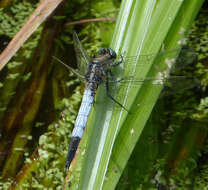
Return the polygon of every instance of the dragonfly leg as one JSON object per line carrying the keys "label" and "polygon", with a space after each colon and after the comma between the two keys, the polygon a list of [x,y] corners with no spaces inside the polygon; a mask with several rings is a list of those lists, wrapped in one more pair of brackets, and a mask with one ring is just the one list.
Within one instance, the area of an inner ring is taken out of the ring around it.
{"label": "dragonfly leg", "polygon": [[110,75],[113,79],[114,80],[116,81],[116,77],[110,69],[106,72],[110,74]]}
{"label": "dragonfly leg", "polygon": [[118,80],[114,74],[113,74],[111,70],[108,70],[108,72],[113,79],[114,80],[110,82],[120,82],[125,79],[122,79],[124,78],[119,79]]}
{"label": "dragonfly leg", "polygon": [[113,80],[113,81],[110,82],[122,82],[120,81],[125,80],[123,78],[119,79],[118,80],[111,70],[108,70],[107,73],[109,73]]}
{"label": "dragonfly leg", "polygon": [[116,103],[125,110],[129,113],[129,110],[128,110],[120,103],[114,98],[112,96],[110,93],[109,89],[109,85],[108,76],[106,79],[106,89],[107,95],[110,99]]}
{"label": "dragonfly leg", "polygon": [[115,67],[121,64],[122,62],[123,64],[123,59],[124,61],[123,56],[124,55],[120,55],[121,58],[122,59],[112,65],[114,67]]}

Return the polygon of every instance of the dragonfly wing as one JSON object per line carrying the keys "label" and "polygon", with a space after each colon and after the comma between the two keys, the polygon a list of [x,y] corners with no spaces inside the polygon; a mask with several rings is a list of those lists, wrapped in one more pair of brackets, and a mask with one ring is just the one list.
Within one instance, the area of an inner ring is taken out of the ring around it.
{"label": "dragonfly wing", "polygon": [[[109,81],[111,87],[119,86],[129,86],[133,88],[138,88],[142,85],[159,85],[163,86],[165,90],[164,95],[172,94],[192,88],[200,84],[199,80],[195,78],[186,76],[188,72],[186,73],[190,64],[195,61],[197,57],[195,53],[189,49],[182,49],[177,59],[175,58],[180,50],[171,50],[167,52],[159,53],[157,56],[153,55],[141,56],[138,63],[128,63],[128,65],[124,65],[123,71],[120,72],[123,73],[120,78],[112,77]],[[148,64],[148,61],[153,61],[153,56],[157,61],[157,65],[152,65],[148,75],[154,77],[131,76],[131,66],[134,66],[134,69],[138,70],[141,69],[142,64]],[[137,60],[133,56],[131,60]],[[123,63],[126,64],[126,62]],[[128,66],[128,68],[125,67]]]}
{"label": "dragonfly wing", "polygon": [[166,96],[172,95],[178,93],[183,93],[185,91],[201,85],[199,80],[195,78],[191,77],[182,77],[179,76],[174,78],[173,77],[168,80],[165,81],[163,87],[164,87],[162,92],[160,96],[160,98]]}
{"label": "dragonfly wing", "polygon": [[90,61],[90,59],[88,55],[82,45],[78,37],[76,32],[73,32],[73,36],[74,46],[76,54],[77,62],[78,67],[82,74],[85,74],[87,70],[88,65]]}
{"label": "dragonfly wing", "polygon": [[[178,76],[174,76],[176,77],[171,77],[164,79],[146,78],[148,79],[143,80],[143,79],[135,81],[129,80],[131,81],[120,82],[113,82],[111,81],[109,85],[110,92],[109,93],[113,96],[115,100],[121,104],[128,110],[131,109],[127,106],[129,105],[124,104],[125,97],[129,95],[125,93],[128,91],[128,86],[132,90],[136,89],[134,90],[136,91],[139,87],[145,88],[146,85],[149,89],[149,87],[152,86],[152,88],[158,88],[162,90],[160,94],[159,99],[177,94],[182,94],[186,91],[190,89],[194,90],[196,87],[200,87],[200,81],[197,79],[192,77]],[[114,103],[116,109],[121,109],[121,105],[120,107],[117,103]],[[132,86],[128,83],[131,82]]]}
{"label": "dragonfly wing", "polygon": [[[133,62],[126,62],[124,59],[124,67],[122,68],[118,68],[117,73],[119,73],[120,77],[115,80],[116,76],[112,77],[111,77],[110,81],[113,83],[117,82],[126,83],[130,83],[128,82],[135,83],[139,83],[147,81],[158,81],[169,80],[171,74],[173,77],[187,74],[183,72],[188,68],[187,66],[194,62],[197,58],[196,53],[192,51],[189,49],[182,49],[178,57],[177,54],[179,53],[179,49],[175,49],[169,51],[163,52],[156,55],[152,55],[141,56],[137,59],[136,57],[132,57],[129,59]],[[149,71],[153,77],[143,78],[141,76],[144,73],[142,72],[140,76],[134,76],[131,74],[134,73],[133,70],[138,71],[143,70],[140,68],[144,66],[147,67],[147,64],[152,64],[152,60],[156,60],[156,64],[155,64],[151,66]]]}
{"label": "dragonfly wing", "polygon": [[[183,48],[180,52],[178,56],[177,57],[176,59],[175,57],[175,62],[173,59],[173,64],[170,66],[172,66],[171,69],[171,74],[174,74],[175,75],[179,73],[183,70],[187,68],[187,66],[188,66],[193,63],[196,62],[197,62],[198,57],[197,56],[196,51],[195,53],[192,49],[188,48]],[[166,62],[168,61],[167,59]]]}
{"label": "dragonfly wing", "polygon": [[80,80],[83,81],[85,80],[85,77],[80,73],[68,65],[63,62],[59,59],[57,57],[53,56],[53,60],[54,59],[59,62],[63,65],[78,77],[79,77]]}
{"label": "dragonfly wing", "polygon": [[166,87],[174,87],[174,91],[176,91],[184,88],[186,89],[191,88],[199,84],[199,80],[193,77],[183,76],[173,76],[165,77],[161,76],[157,78],[152,77],[148,77],[144,79],[142,78],[136,80],[131,78],[127,79],[122,79],[110,80],[109,83],[110,86],[114,86],[116,85],[121,86],[125,86],[130,85],[134,87],[135,88],[140,85],[145,85],[149,84],[156,85],[160,85]]}
{"label": "dragonfly wing", "polygon": [[158,53],[154,53],[146,55],[133,56],[125,57],[124,55],[124,68],[129,66],[130,65],[134,65],[137,67],[142,67],[147,65],[145,64],[151,64],[155,59],[163,61],[169,67],[173,66],[172,71],[178,71],[182,69],[191,63],[192,63],[197,60],[197,56],[195,52],[192,49],[188,48],[183,48],[181,49],[174,49],[166,51],[161,51]]}

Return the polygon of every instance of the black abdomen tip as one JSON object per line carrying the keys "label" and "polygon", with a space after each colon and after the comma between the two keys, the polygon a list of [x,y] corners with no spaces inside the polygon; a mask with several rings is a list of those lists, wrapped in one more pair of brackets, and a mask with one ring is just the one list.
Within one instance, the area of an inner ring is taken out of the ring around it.
{"label": "black abdomen tip", "polygon": [[80,141],[80,138],[78,137],[71,137],[70,143],[69,146],[67,155],[66,160],[65,167],[67,171],[74,157]]}

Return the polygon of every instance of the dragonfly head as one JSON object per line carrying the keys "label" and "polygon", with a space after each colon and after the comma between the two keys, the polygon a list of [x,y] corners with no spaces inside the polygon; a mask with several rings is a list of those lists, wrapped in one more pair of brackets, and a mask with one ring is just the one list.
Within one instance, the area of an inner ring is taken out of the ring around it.
{"label": "dragonfly head", "polygon": [[115,51],[113,49],[109,48],[101,48],[98,52],[99,55],[110,55],[111,59],[116,59],[117,56]]}

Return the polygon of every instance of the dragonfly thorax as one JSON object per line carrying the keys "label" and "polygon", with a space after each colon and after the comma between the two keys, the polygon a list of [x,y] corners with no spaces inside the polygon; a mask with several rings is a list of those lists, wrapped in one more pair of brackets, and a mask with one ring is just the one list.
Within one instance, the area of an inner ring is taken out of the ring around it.
{"label": "dragonfly thorax", "polygon": [[109,65],[110,66],[115,60],[117,56],[115,52],[115,51],[110,48],[101,48],[98,52],[98,54],[93,58],[92,62],[95,63],[100,63],[105,65]]}
{"label": "dragonfly thorax", "polygon": [[110,48],[101,48],[98,52],[97,57],[96,55],[88,65],[88,69],[87,72],[85,76],[86,82],[87,80],[87,85],[91,90],[95,92],[99,85],[104,82],[110,70],[110,66],[114,63],[116,58],[116,54],[115,51]]}
{"label": "dragonfly thorax", "polygon": [[104,82],[105,78],[106,78],[107,72],[104,67],[104,65],[98,62],[90,62],[88,66],[88,70],[85,76],[85,78],[87,82],[88,87],[93,91],[97,91],[96,90],[100,84]]}

